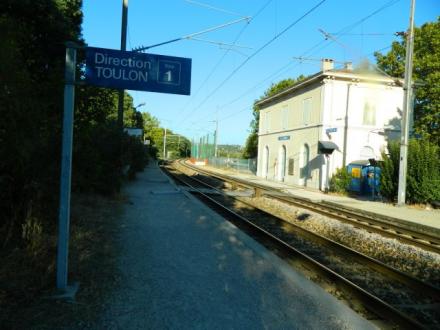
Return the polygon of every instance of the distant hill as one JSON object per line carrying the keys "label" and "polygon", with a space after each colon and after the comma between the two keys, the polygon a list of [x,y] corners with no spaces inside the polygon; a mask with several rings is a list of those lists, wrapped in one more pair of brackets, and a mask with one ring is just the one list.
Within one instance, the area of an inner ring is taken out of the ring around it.
{"label": "distant hill", "polygon": [[243,150],[243,147],[240,145],[218,145],[217,149],[217,153],[218,157],[220,157],[241,158]]}

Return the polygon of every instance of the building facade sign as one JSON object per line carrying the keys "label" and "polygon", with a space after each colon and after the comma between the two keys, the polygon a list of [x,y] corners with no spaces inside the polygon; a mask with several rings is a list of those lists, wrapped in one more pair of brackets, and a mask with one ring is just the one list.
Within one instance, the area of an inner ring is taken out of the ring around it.
{"label": "building facade sign", "polygon": [[191,75],[191,59],[179,57],[175,57],[124,51],[91,47],[86,47],[86,66],[85,75],[87,84],[110,88],[145,91],[175,94],[190,95]]}
{"label": "building facade sign", "polygon": [[280,141],[290,140],[290,136],[279,136],[278,139]]}

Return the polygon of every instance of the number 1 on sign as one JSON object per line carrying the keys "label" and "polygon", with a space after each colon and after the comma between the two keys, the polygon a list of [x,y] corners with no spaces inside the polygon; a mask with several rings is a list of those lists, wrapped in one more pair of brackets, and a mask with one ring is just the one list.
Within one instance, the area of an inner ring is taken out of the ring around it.
{"label": "number 1 on sign", "polygon": [[172,81],[171,76],[171,72],[170,70],[166,72],[165,75],[165,79],[167,82],[171,82]]}

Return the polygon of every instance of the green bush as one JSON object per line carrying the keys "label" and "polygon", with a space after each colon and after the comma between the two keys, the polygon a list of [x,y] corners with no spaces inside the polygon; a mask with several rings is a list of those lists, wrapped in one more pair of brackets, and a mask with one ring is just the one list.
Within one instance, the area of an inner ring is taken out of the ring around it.
{"label": "green bush", "polygon": [[72,189],[78,192],[93,191],[108,195],[114,194],[119,191],[122,182],[121,173],[121,163],[119,154],[120,146],[120,134],[117,126],[113,123],[105,123],[97,125],[91,125],[78,130],[77,134],[75,135],[73,161],[72,184]]}
{"label": "green bush", "polygon": [[[406,203],[428,203],[434,201],[440,200],[440,147],[431,143],[427,140],[418,140],[412,139],[409,143],[408,154],[407,175],[406,198]],[[388,150],[389,154],[383,154],[382,157],[384,161],[382,165],[381,186],[381,192],[383,196],[390,200],[394,201],[397,196],[399,169],[400,145],[396,140],[388,144]]]}
{"label": "green bush", "polygon": [[129,179],[134,179],[137,172],[142,171],[147,164],[148,160],[147,152],[146,148],[138,138],[131,136],[125,135],[123,143],[123,154],[124,164],[129,165],[128,176]]}
{"label": "green bush", "polygon": [[394,200],[397,195],[398,185],[399,166],[400,148],[400,144],[396,141],[390,141],[388,144],[388,155],[382,153],[383,162],[380,163],[381,169],[380,190],[383,197],[389,200]]}
{"label": "green bush", "polygon": [[330,182],[330,191],[333,192],[343,193],[347,193],[351,180],[351,176],[345,168],[339,168],[333,176],[331,177]]}

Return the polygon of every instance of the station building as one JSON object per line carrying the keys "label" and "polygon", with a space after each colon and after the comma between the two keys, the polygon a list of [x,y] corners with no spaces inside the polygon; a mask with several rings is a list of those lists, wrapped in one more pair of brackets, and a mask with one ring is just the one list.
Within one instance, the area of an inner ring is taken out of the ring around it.
{"label": "station building", "polygon": [[[328,178],[339,168],[346,167],[351,161],[372,159],[380,160],[382,151],[386,150],[387,140],[400,138],[400,133],[403,97],[402,82],[373,70],[353,70],[351,63],[345,63],[343,69],[334,69],[334,62],[329,59],[323,59],[321,71],[272,96],[259,101],[260,114],[258,140],[258,164],[257,175],[268,180],[278,181],[323,190],[328,187]],[[329,155],[323,153],[332,151]]]}

